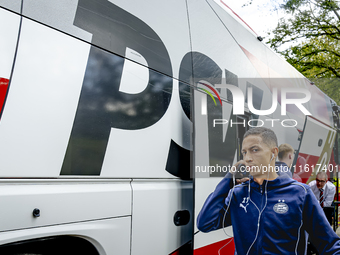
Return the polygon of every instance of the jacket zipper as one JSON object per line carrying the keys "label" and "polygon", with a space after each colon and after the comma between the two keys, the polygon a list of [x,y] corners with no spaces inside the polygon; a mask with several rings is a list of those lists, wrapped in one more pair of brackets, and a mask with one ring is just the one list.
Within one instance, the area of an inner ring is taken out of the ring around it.
{"label": "jacket zipper", "polygon": [[[258,241],[257,248],[257,254],[260,255],[262,254],[262,250],[261,246],[262,242],[262,230],[260,222],[261,222],[262,214],[261,215],[259,218],[258,223],[259,232],[258,233],[258,238],[257,243]],[[264,210],[263,209],[264,204],[263,197],[264,193],[263,189],[263,185],[265,185],[264,182],[261,186],[260,184],[261,201],[261,207],[260,211]],[[264,212],[265,211],[261,212],[264,213]]]}

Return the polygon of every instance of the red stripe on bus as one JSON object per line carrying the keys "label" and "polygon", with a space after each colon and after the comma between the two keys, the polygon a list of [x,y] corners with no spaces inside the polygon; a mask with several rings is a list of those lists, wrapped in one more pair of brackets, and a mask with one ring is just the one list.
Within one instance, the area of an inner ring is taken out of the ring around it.
{"label": "red stripe on bus", "polygon": [[0,78],[0,110],[2,110],[6,96],[7,93],[9,80],[4,78]]}
{"label": "red stripe on bus", "polygon": [[220,0],[221,3],[225,6],[232,11],[232,13],[238,17],[248,28],[256,34],[256,36],[258,36],[257,34],[245,21],[236,13],[225,3],[224,4],[223,0]]}
{"label": "red stripe on bus", "polygon": [[295,169],[294,174],[299,176],[301,178],[301,182],[306,183],[311,175],[313,168],[315,168],[315,173],[317,169],[318,171],[319,166],[316,165],[319,159],[319,156],[315,156],[313,155],[307,154],[300,152],[297,160]]}
{"label": "red stripe on bus", "polygon": [[180,255],[180,251],[178,250],[174,252],[169,255]]}

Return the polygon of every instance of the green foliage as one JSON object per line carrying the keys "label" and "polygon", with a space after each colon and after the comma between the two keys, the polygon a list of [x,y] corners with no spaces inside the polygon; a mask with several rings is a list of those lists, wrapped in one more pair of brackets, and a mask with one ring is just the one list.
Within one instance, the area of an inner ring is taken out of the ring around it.
{"label": "green foliage", "polygon": [[340,99],[340,79],[336,78],[311,78],[310,80],[314,82],[322,91],[330,97],[339,105]]}
{"label": "green foliage", "polygon": [[340,104],[340,83],[335,81],[340,77],[340,27],[339,2],[335,0],[285,0],[284,4],[278,6],[278,8],[286,12],[287,17],[280,20],[277,26],[272,32],[272,37],[268,42],[273,49],[284,56],[286,60],[309,79],[315,80],[315,84],[339,104]]}

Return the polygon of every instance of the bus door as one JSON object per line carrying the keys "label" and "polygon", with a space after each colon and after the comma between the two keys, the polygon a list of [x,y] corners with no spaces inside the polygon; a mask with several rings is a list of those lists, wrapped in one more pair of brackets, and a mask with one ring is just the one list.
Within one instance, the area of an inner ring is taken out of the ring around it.
{"label": "bus door", "polygon": [[315,179],[318,172],[323,171],[327,172],[329,177],[332,177],[334,172],[337,170],[337,165],[330,163],[331,156],[333,151],[333,147],[336,139],[336,130],[332,127],[312,117],[307,116],[305,121],[304,128],[300,135],[301,139],[300,145],[295,157],[293,165],[294,175],[298,178],[300,177],[302,182],[307,184]]}
{"label": "bus door", "polygon": [[[245,115],[239,116],[232,114],[232,105],[230,101],[223,101],[222,106],[216,106],[209,97],[209,95],[199,90],[194,90],[194,105],[195,109],[194,114],[195,131],[194,148],[195,213],[194,242],[194,255],[207,254],[218,254],[218,251],[223,247],[221,254],[234,254],[234,244],[233,240],[232,227],[228,227],[207,233],[200,232],[197,228],[196,221],[198,214],[206,199],[229,170],[236,162],[242,158],[241,150],[243,135],[247,131],[249,116]],[[205,105],[207,102],[207,111],[205,111]]]}

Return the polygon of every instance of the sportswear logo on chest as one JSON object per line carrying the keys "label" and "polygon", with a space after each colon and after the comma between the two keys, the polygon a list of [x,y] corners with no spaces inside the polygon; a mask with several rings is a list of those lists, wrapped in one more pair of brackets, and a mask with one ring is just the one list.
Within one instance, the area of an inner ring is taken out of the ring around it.
{"label": "sportswear logo on chest", "polygon": [[287,212],[289,210],[289,206],[285,203],[285,200],[278,200],[278,203],[275,204],[273,208],[274,211],[279,214],[283,214]]}
{"label": "sportswear logo on chest", "polygon": [[240,203],[239,207],[243,208],[245,211],[245,213],[247,213],[247,209],[246,209],[249,204],[249,197],[244,197],[242,202]]}

